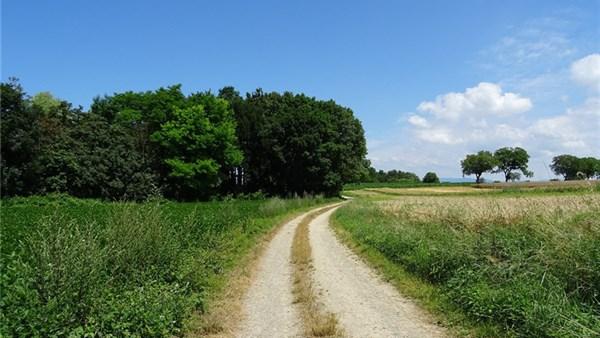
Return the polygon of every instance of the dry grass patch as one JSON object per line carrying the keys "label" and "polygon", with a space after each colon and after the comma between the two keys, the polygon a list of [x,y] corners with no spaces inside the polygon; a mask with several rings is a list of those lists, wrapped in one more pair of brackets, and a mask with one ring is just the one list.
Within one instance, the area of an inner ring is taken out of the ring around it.
{"label": "dry grass patch", "polygon": [[508,225],[517,223],[525,219],[535,219],[539,221],[555,221],[559,219],[566,219],[580,213],[600,210],[600,194],[587,194],[583,195],[568,195],[513,197],[497,196],[486,198],[466,196],[441,197],[429,196],[406,196],[398,199],[382,201],[378,203],[379,208],[386,213],[394,216],[399,219],[418,222],[441,222],[451,225],[460,225],[470,228],[477,228],[485,224]]}
{"label": "dry grass patch", "polygon": [[378,188],[364,189],[374,193],[386,194],[401,195],[433,195],[458,194],[472,193],[475,194],[486,193],[490,191],[483,189],[478,189],[474,187],[468,186],[438,186],[434,187],[425,187],[403,188]]}
{"label": "dry grass patch", "polygon": [[303,219],[296,229],[292,246],[292,255],[294,286],[293,284],[294,300],[300,307],[300,312],[304,323],[305,335],[308,337],[342,337],[342,332],[338,325],[338,321],[334,314],[324,311],[316,296],[311,277],[312,259],[311,248],[309,238],[309,225],[312,220],[319,215],[336,206],[331,206],[310,214]]}

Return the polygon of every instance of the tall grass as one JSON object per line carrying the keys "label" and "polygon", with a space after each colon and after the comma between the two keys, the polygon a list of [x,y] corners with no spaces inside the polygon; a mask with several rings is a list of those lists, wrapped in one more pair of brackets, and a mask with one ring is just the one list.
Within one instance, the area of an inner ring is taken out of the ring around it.
{"label": "tall grass", "polygon": [[0,261],[0,336],[96,336],[101,335],[161,337],[181,334],[183,322],[195,310],[202,311],[208,298],[223,284],[223,276],[254,243],[257,237],[265,233],[291,212],[321,203],[322,199],[310,199],[184,203],[156,202],[140,204],[122,203],[107,203],[63,197],[4,200],[2,206],[2,253]]}
{"label": "tall grass", "polygon": [[528,337],[591,337],[600,335],[600,194],[583,194],[582,195],[511,197],[417,197],[407,196],[397,200],[377,202],[356,201],[336,212],[336,222],[348,231],[356,241],[379,251],[390,261],[439,288],[448,299],[475,321],[497,325],[509,335]]}

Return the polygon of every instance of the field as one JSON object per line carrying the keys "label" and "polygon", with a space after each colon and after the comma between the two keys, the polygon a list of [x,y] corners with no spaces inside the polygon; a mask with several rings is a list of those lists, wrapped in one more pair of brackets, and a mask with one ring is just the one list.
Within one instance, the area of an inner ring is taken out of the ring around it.
{"label": "field", "polygon": [[375,266],[402,292],[416,299],[459,335],[541,337],[590,337],[600,335],[600,195],[594,187],[550,189],[545,185],[534,190],[516,189],[476,189],[468,187],[442,187],[415,189],[387,188],[383,187],[348,192],[355,200],[335,213],[334,225],[339,235]]}
{"label": "field", "polygon": [[114,203],[77,199],[60,195],[47,197],[16,198],[3,200],[1,209],[2,239],[0,287],[2,294],[0,305],[0,336],[94,336],[100,332],[104,335],[158,337],[181,334],[192,312],[202,313],[210,301],[223,287],[226,275],[261,236],[293,214],[325,202],[322,198],[292,199],[244,200],[198,203],[178,203],[163,201],[140,203]]}

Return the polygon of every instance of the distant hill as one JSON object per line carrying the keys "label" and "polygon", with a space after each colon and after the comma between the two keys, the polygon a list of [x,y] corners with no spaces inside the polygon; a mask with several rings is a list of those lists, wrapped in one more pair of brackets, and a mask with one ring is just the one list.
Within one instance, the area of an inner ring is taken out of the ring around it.
{"label": "distant hill", "polygon": [[460,177],[460,178],[447,177],[445,178],[443,177],[439,179],[441,182],[454,183],[475,183],[475,179],[471,178],[464,178]]}

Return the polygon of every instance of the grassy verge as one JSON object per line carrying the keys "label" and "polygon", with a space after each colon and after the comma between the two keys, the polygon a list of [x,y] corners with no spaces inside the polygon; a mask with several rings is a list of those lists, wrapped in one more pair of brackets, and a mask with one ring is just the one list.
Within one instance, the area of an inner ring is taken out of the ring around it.
{"label": "grassy verge", "polygon": [[477,323],[467,316],[456,306],[452,302],[443,291],[425,280],[408,272],[403,266],[393,262],[376,249],[358,241],[351,234],[339,221],[336,217],[332,217],[331,224],[338,238],[355,253],[366,261],[368,265],[375,269],[385,280],[393,285],[405,296],[412,298],[423,308],[432,314],[439,325],[449,328],[451,333],[456,336],[463,337],[475,336],[480,337],[512,337],[507,333],[502,331],[500,327],[488,323],[484,324]]}
{"label": "grassy verge", "polygon": [[460,335],[490,336],[555,337],[591,337],[600,335],[600,195],[594,193],[573,195],[546,195],[481,197],[477,196],[410,196],[378,202],[356,200],[339,210],[333,217],[335,226],[342,239],[355,244],[355,249],[381,270],[401,291],[417,300]]}
{"label": "grassy verge", "polygon": [[294,236],[292,247],[292,252],[293,274],[294,282],[293,291],[296,303],[300,305],[300,310],[304,325],[306,337],[328,337],[341,336],[342,332],[338,325],[336,316],[323,310],[320,304],[318,303],[312,281],[311,273],[312,251],[309,239],[309,224],[314,218],[333,207],[328,207],[312,213],[306,216],[300,223],[296,229]]}
{"label": "grassy verge", "polygon": [[311,199],[211,202],[207,203],[176,203],[159,201],[140,204],[126,203],[110,203],[56,196],[24,198],[1,201],[2,247],[0,259],[0,336],[84,336],[105,335],[159,337],[182,334],[183,324],[192,312],[205,313],[208,302],[223,290],[228,274],[256,244],[257,240],[291,214],[327,202],[321,199]]}

